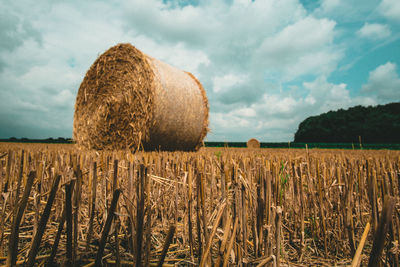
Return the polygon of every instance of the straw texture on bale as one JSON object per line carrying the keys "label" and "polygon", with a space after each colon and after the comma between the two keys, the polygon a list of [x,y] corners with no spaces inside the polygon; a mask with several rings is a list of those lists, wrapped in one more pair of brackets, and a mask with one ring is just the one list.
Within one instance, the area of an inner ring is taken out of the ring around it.
{"label": "straw texture on bale", "polygon": [[250,148],[260,148],[260,143],[257,139],[253,138],[251,140],[250,138],[247,142],[247,147]]}
{"label": "straw texture on bale", "polygon": [[143,148],[147,150],[181,150],[186,151],[197,150],[201,147],[208,130],[208,103],[205,91],[199,81],[190,73],[182,71],[143,53],[130,44],[118,44],[99,56],[87,72],[78,92],[75,107],[73,137],[79,146],[91,149],[138,149]]}

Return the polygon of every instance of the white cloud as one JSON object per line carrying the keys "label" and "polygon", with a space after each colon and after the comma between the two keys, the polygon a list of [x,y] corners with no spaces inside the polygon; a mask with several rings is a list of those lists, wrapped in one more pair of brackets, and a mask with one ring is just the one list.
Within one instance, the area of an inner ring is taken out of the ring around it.
{"label": "white cloud", "polygon": [[201,74],[198,68],[201,66],[208,66],[210,63],[208,56],[204,51],[190,48],[186,44],[181,42],[174,44],[165,44],[162,48],[159,43],[154,41],[153,39],[149,38],[144,35],[139,35],[134,38],[134,46],[136,47],[145,53],[153,57],[168,63],[173,66],[183,70],[188,71],[195,75],[196,77],[201,78]]}
{"label": "white cloud", "polygon": [[382,39],[389,37],[391,35],[391,31],[388,25],[374,23],[370,24],[369,23],[365,23],[362,28],[360,28],[357,32],[357,34],[361,37],[375,40]]}
{"label": "white cloud", "polygon": [[382,14],[388,18],[395,20],[400,21],[400,1],[396,0],[382,0],[381,4],[379,5],[379,9]]}
{"label": "white cloud", "polygon": [[[271,90],[271,86],[265,84],[266,75],[270,76],[272,71],[276,71],[276,75],[271,82],[276,83],[283,79],[291,80],[300,76],[310,74],[315,75],[328,74],[332,71],[344,53],[339,49],[335,49],[333,43],[335,22],[330,20],[308,17],[302,5],[297,0],[245,1],[236,1],[230,4],[220,1],[212,1],[200,3],[196,6],[187,5],[182,7],[153,0],[140,5],[138,1],[126,3],[125,8],[124,26],[127,32],[133,36],[137,47],[154,56],[176,66],[179,60],[170,56],[178,54],[180,48],[189,52],[183,54],[181,62],[178,67],[187,66],[195,69],[209,94],[224,103],[244,103],[249,104],[261,97],[265,90]],[[179,49],[171,49],[179,44]],[[268,42],[272,42],[273,46],[268,46]]]}
{"label": "white cloud", "polygon": [[[293,140],[293,135],[297,128],[300,122],[309,116],[314,116],[332,110],[336,110],[342,108],[348,108],[357,105],[374,105],[378,103],[372,98],[367,96],[351,97],[350,92],[345,83],[337,84],[328,82],[325,76],[320,76],[311,82],[304,82],[301,89],[307,93],[301,97],[296,96],[294,92],[300,88],[291,89],[285,93],[265,94],[257,101],[248,106],[238,107],[230,111],[213,112],[211,115],[211,131],[210,138],[218,140],[222,140],[227,132],[231,133],[235,136],[241,133],[242,141],[254,137],[264,141],[286,141]],[[246,127],[246,131],[242,131],[243,127]]]}
{"label": "white cloud", "polygon": [[257,116],[256,115],[256,111],[251,107],[245,107],[237,109],[236,109],[232,111],[232,114],[241,117],[249,118]]}
{"label": "white cloud", "polygon": [[[14,14],[28,25],[32,25],[32,32],[39,31],[40,39],[26,38],[10,51],[0,50],[0,56],[7,59],[7,65],[3,72],[0,72],[0,82],[3,86],[0,98],[0,114],[5,117],[16,117],[15,124],[8,126],[20,129],[14,135],[35,138],[44,138],[50,135],[71,137],[75,97],[77,91],[86,71],[99,54],[109,47],[119,41],[124,39],[123,31],[116,26],[114,21],[105,20],[110,12],[101,4],[96,5],[96,11],[103,13],[103,17],[94,17],[85,5],[78,7],[63,3],[52,3],[50,8],[45,3],[39,8],[27,9],[25,5],[20,5],[11,1],[7,7],[9,13]],[[21,132],[21,129],[31,129],[27,132]],[[10,37],[19,32],[11,32]]]}
{"label": "white cloud", "polygon": [[295,110],[297,103],[297,102],[292,96],[288,96],[284,97],[280,95],[276,94],[274,95],[264,94],[260,101],[254,104],[254,107],[258,113],[258,114],[262,114],[270,116],[273,115],[280,115],[278,116],[283,117],[287,114],[291,116],[293,111]]}
{"label": "white cloud", "polygon": [[266,38],[256,52],[254,60],[262,67],[266,67],[269,69],[280,70],[283,74],[284,79],[291,80],[303,75],[311,74],[318,75],[322,74],[326,75],[333,71],[344,53],[339,49],[335,49],[333,45],[335,22],[327,19],[318,19],[311,17],[306,17],[293,24],[286,27],[276,35]]}
{"label": "white cloud", "polygon": [[374,11],[377,7],[377,0],[316,0],[313,2],[319,2],[320,4],[312,13],[315,17],[320,18],[328,18],[337,21],[341,30],[352,29],[353,25],[357,23],[363,22],[370,19],[378,19],[376,12]]}
{"label": "white cloud", "polygon": [[358,97],[360,98],[350,96],[350,90],[347,88],[347,84],[343,83],[339,84],[329,83],[325,76],[321,76],[312,82],[307,82],[303,83],[304,88],[308,90],[309,94],[304,99],[306,104],[313,109],[316,114],[322,113],[331,110],[336,110],[340,108],[347,108],[356,105],[369,105],[376,104],[374,100],[370,98],[366,97]]}
{"label": "white cloud", "polygon": [[227,41],[234,41],[239,44],[243,43],[252,42],[266,34],[273,32],[281,26],[294,21],[305,14],[303,7],[295,0],[247,1],[236,1],[232,4],[228,4],[223,1],[206,1],[195,7],[190,5],[178,7],[160,2],[162,1],[150,0],[147,1],[135,0],[128,3],[124,6],[126,17],[126,27],[133,32],[139,32],[155,39],[174,43],[179,42],[184,42],[197,47],[215,45],[209,41],[219,41],[218,46]]}
{"label": "white cloud", "polygon": [[397,68],[396,63],[388,62],[379,66],[374,70],[369,73],[368,83],[362,86],[362,92],[368,95],[372,95],[376,97],[381,103],[395,102],[400,100],[400,78],[396,70]]}
{"label": "white cloud", "polygon": [[337,8],[341,5],[341,0],[322,0],[320,8],[325,12],[330,12]]}
{"label": "white cloud", "polygon": [[237,85],[239,85],[244,82],[248,79],[248,77],[244,75],[227,74],[221,77],[217,76],[216,75],[213,79],[213,90],[215,93],[219,93],[229,91],[230,87]]}

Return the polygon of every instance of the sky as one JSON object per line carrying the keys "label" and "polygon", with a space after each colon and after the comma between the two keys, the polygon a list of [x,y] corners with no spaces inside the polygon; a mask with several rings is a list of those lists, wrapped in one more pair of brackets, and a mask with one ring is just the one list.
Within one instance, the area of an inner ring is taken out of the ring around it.
{"label": "sky", "polygon": [[400,101],[400,0],[392,0],[203,0],[60,1],[55,0],[31,1],[1,0],[0,5],[0,138],[25,138],[71,137],[76,94],[86,72],[98,56],[117,43],[130,43],[147,54],[195,75],[205,87],[210,107],[210,131],[206,141],[246,141],[253,137],[265,142],[291,142],[300,122],[307,118],[332,110],[343,109],[358,105],[376,105]]}

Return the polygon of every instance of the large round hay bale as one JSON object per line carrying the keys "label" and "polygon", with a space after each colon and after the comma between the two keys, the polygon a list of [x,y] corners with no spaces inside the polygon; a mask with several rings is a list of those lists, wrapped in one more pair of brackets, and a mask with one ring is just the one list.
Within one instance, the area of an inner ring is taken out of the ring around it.
{"label": "large round hay bale", "polygon": [[73,133],[73,138],[79,146],[91,149],[138,149],[143,148],[147,150],[183,150],[187,151],[200,149],[208,130],[208,103],[205,91],[199,81],[190,73],[182,71],[143,53],[130,44],[118,44],[99,56],[87,72],[81,84],[76,98]]}
{"label": "large round hay bale", "polygon": [[260,148],[260,143],[257,139],[253,138],[251,140],[250,138],[247,142],[247,147],[250,148]]}

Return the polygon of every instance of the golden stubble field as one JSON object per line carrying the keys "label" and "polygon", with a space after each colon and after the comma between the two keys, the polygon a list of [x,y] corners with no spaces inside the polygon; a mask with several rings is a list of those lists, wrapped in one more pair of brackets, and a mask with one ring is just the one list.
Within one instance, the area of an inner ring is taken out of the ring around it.
{"label": "golden stubble field", "polygon": [[[198,152],[149,152],[132,154],[126,151],[104,152],[77,150],[74,145],[0,143],[0,264],[61,265],[93,266],[101,263],[108,266],[128,265],[145,266],[198,266],[316,266],[344,266],[359,261],[364,265],[373,262],[395,266],[399,263],[400,215],[400,151],[374,150],[237,149],[231,148],[203,148]],[[365,244],[360,241],[365,230]]]}

